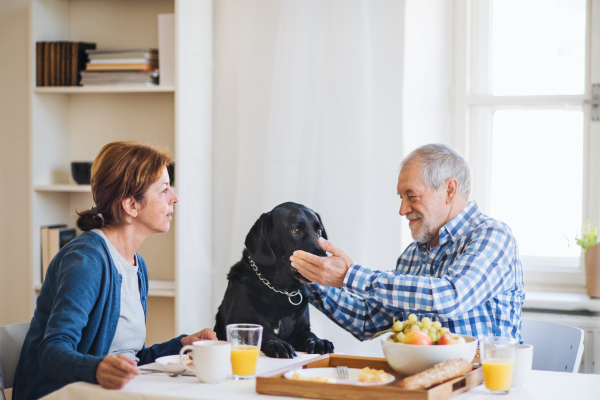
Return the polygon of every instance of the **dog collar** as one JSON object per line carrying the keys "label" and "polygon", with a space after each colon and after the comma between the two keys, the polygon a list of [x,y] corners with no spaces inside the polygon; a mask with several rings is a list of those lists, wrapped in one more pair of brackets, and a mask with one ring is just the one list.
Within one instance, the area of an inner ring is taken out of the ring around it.
{"label": "dog collar", "polygon": [[[276,292],[288,296],[288,299],[291,304],[296,306],[301,304],[303,299],[302,294],[298,291],[294,291],[290,293],[278,290],[273,287],[268,280],[263,277],[258,270],[257,266],[249,255],[248,258],[253,269],[259,278],[267,287]],[[293,303],[292,298],[296,296],[300,296],[299,303]]]}

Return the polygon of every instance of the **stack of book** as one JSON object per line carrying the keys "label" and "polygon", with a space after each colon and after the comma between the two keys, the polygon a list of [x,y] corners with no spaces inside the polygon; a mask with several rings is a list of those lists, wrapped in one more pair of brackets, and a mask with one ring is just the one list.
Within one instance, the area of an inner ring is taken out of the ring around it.
{"label": "stack of book", "polygon": [[42,265],[41,272],[41,279],[43,283],[48,267],[50,263],[59,250],[71,240],[76,237],[76,228],[67,228],[67,225],[50,225],[50,226],[41,226],[41,261]]}
{"label": "stack of book", "polygon": [[61,41],[48,41],[46,42],[36,42],[36,86],[76,86],[80,84],[80,72],[86,68],[87,58],[86,50],[96,48],[96,43]]}
{"label": "stack of book", "polygon": [[82,85],[108,85],[133,84],[154,85],[158,83],[158,50],[154,49],[131,49],[127,50],[86,50],[89,60],[84,71],[81,72],[82,80]]}

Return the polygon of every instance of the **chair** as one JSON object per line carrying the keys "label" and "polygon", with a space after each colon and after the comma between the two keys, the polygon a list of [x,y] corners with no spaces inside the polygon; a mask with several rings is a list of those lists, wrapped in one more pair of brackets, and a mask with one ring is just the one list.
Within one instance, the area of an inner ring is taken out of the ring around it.
{"label": "chair", "polygon": [[27,332],[31,323],[27,323],[13,324],[0,327],[0,400],[5,400],[4,389],[8,389],[13,387],[14,377],[22,346]]}
{"label": "chair", "polygon": [[555,371],[577,373],[582,359],[584,344],[583,346],[584,331],[575,327],[563,324],[538,320],[530,320],[524,319],[522,322],[522,328],[521,333],[525,344],[533,345],[533,370]]}

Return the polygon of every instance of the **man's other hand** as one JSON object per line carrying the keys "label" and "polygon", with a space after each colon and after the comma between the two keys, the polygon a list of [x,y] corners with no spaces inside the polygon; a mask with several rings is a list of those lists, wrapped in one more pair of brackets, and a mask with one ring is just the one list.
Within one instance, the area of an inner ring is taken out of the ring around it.
{"label": "man's other hand", "polygon": [[292,267],[296,268],[303,276],[312,281],[323,286],[342,287],[346,273],[353,262],[349,256],[341,249],[335,246],[324,238],[320,237],[319,244],[324,250],[332,254],[332,256],[326,257],[321,257],[299,250],[295,251],[290,258]]}
{"label": "man's other hand", "polygon": [[132,379],[136,376],[140,375],[140,371],[137,367],[137,362],[128,358],[122,354],[117,355],[106,355],[97,367],[96,374],[96,378],[101,387],[108,389],[121,389]]}

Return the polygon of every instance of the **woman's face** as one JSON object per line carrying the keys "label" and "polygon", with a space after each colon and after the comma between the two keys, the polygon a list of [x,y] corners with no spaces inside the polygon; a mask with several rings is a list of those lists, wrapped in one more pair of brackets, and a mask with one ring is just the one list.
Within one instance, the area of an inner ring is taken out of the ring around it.
{"label": "woman's face", "polygon": [[152,184],[146,193],[144,201],[136,219],[140,224],[146,228],[152,233],[167,232],[170,227],[170,223],[174,209],[174,204],[178,202],[178,197],[170,186],[170,181],[166,166],[164,167],[162,175],[159,180]]}

